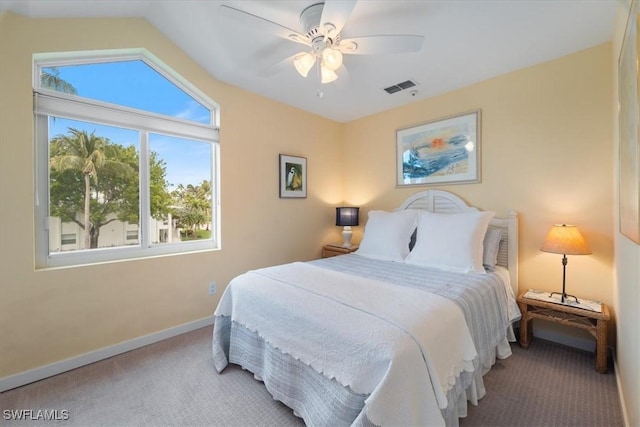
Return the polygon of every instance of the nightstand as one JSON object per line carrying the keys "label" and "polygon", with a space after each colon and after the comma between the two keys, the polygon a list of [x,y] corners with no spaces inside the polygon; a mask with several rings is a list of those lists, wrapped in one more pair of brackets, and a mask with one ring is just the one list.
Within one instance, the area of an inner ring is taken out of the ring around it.
{"label": "nightstand", "polygon": [[586,330],[596,339],[596,370],[601,373],[607,373],[608,369],[607,358],[607,322],[610,318],[609,308],[602,303],[602,312],[597,312],[562,304],[532,299],[523,297],[528,292],[523,292],[517,299],[522,315],[520,323],[520,346],[525,349],[529,346],[533,332],[531,321],[535,318],[542,319]]}
{"label": "nightstand", "polygon": [[322,258],[326,258],[335,256],[340,255],[348,254],[353,252],[357,250],[359,246],[357,245],[353,245],[350,247],[344,247],[340,244],[328,244],[323,247],[322,252]]}

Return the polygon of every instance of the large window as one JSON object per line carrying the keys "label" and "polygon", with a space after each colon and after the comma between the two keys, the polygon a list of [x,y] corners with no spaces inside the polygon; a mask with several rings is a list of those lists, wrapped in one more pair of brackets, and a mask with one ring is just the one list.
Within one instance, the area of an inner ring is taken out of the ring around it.
{"label": "large window", "polygon": [[218,110],[216,104],[146,51],[125,53],[95,52],[70,56],[52,54],[34,55],[34,83],[36,167],[36,263],[38,268],[81,264],[220,248],[218,165]]}

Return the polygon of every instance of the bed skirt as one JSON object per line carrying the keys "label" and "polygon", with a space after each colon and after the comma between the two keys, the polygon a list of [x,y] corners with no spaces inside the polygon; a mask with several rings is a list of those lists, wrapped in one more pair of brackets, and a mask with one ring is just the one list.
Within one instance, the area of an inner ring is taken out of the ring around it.
{"label": "bed skirt", "polygon": [[[263,382],[273,398],[292,408],[294,414],[304,420],[308,426],[375,426],[367,418],[363,410],[368,394],[359,394],[340,384],[334,379],[327,378],[299,360],[276,349],[257,334],[232,321],[228,316],[216,316],[213,339],[213,359],[216,370],[220,372],[231,362],[253,373],[255,378]],[[485,360],[481,367],[476,367],[476,373],[460,379],[455,396],[449,396],[452,403],[443,412],[443,424],[453,427],[459,426],[458,418],[466,416],[468,402],[476,405],[485,392],[482,376],[487,372],[495,361],[495,352],[491,360]],[[508,356],[505,352],[511,353],[507,339],[497,348],[498,354],[501,358]]]}

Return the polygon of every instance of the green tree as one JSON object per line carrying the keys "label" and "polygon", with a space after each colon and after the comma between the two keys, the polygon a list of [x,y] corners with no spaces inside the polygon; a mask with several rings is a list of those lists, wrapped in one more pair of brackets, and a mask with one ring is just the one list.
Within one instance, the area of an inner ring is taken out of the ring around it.
{"label": "green tree", "polygon": [[[50,146],[51,167],[50,176],[50,205],[51,215],[61,217],[62,222],[76,222],[85,232],[85,248],[98,248],[101,228],[113,221],[118,220],[132,224],[139,224],[140,214],[139,154],[134,146],[125,147],[106,138],[100,137],[70,128],[68,135],[62,135],[52,139]],[[153,152],[150,155],[150,190],[151,200],[150,207],[151,215],[157,219],[165,218],[170,209],[172,199],[167,191],[166,170],[166,163]],[[93,167],[80,167],[91,160],[79,161],[87,157],[101,160],[93,163]],[[100,154],[92,156],[88,155],[92,148],[99,149]],[[79,221],[76,216],[80,212],[84,213],[84,221]],[[84,170],[92,170],[88,175]]]}
{"label": "green tree", "polygon": [[158,156],[156,152],[150,151],[150,213],[153,218],[158,220],[166,218],[171,211],[171,206],[173,202],[171,195],[168,191],[169,184],[166,178],[166,162]]}
{"label": "green tree", "polygon": [[83,130],[69,128],[67,135],[60,135],[53,138],[51,145],[50,169],[57,171],[77,170],[82,173],[84,184],[84,222],[79,224],[84,231],[84,248],[89,248],[91,243],[90,230],[91,186],[91,181],[97,184],[98,178],[97,170],[105,164],[104,150],[107,142],[103,137],[96,137],[94,131],[90,134]]}
{"label": "green tree", "polygon": [[211,205],[212,201],[211,194],[211,183],[205,179],[201,184],[195,186],[189,183],[186,187],[180,183],[172,193],[174,204],[173,216],[177,221],[179,226],[188,230],[190,235],[197,236],[197,230],[203,225],[207,223],[207,231],[212,219],[212,210]]}
{"label": "green tree", "polygon": [[41,69],[41,86],[43,87],[52,89],[56,91],[72,94],[77,94],[77,90],[74,86],[63,79],[59,75],[59,71],[57,67],[47,67]]}
{"label": "green tree", "polygon": [[98,170],[100,179],[95,182],[92,190],[90,228],[90,244],[87,248],[98,248],[100,231],[102,227],[116,220],[126,221],[133,224],[139,224],[139,192],[138,155],[134,146],[124,147],[118,144],[113,144],[109,140],[105,149],[105,162]]}

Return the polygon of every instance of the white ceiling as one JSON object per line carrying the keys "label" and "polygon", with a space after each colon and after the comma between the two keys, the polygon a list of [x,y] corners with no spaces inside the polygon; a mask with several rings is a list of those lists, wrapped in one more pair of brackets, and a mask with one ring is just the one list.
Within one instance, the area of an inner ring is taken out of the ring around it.
{"label": "white ceiling", "polygon": [[[447,0],[443,1],[359,0],[342,32],[343,37],[392,34],[424,35],[424,43],[420,52],[388,55],[344,55],[344,68],[338,70],[339,79],[323,86],[312,70],[307,78],[301,77],[291,64],[282,64],[273,75],[263,76],[265,69],[294,54],[306,50],[304,46],[241,24],[219,13],[219,5],[226,4],[304,33],[298,18],[303,9],[322,0],[226,0],[160,0],[0,0],[0,12],[9,11],[32,17],[144,17],[218,80],[340,122],[345,122],[443,93],[515,70],[585,49],[612,40],[617,0]],[[418,82],[417,93],[413,96],[406,90],[390,95],[382,89],[408,79]],[[325,95],[321,98],[317,96],[318,90]]]}

